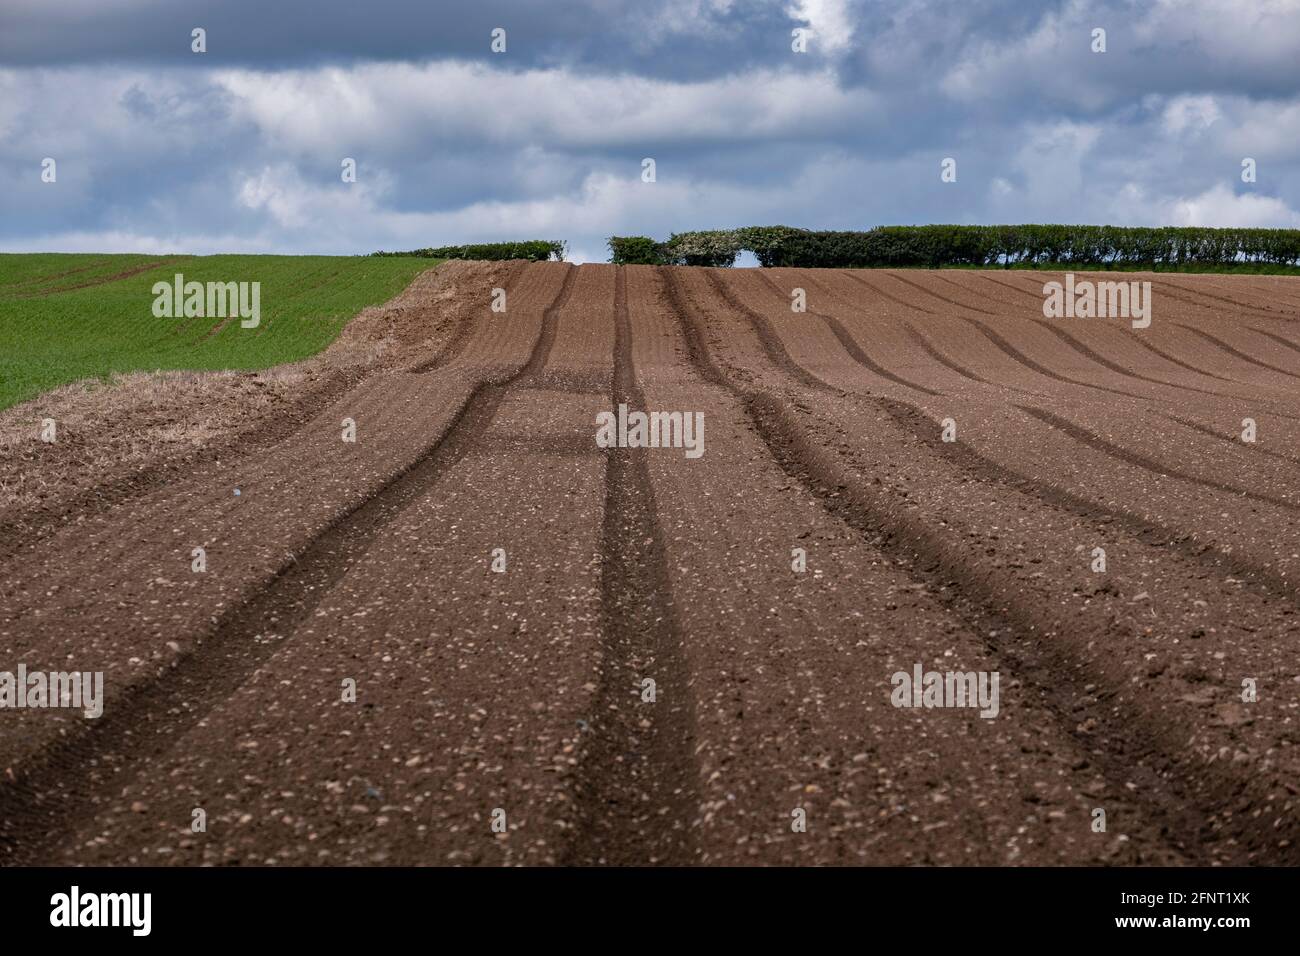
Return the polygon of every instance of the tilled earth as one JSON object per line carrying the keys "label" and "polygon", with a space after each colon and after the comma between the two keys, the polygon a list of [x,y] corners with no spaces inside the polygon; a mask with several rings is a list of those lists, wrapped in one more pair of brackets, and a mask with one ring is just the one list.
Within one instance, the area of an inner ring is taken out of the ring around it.
{"label": "tilled earth", "polygon": [[[331,379],[278,418],[274,409],[180,467],[132,465],[142,479],[104,473],[105,501],[79,471],[0,544],[0,671],[103,671],[104,715],[93,720],[67,708],[0,710],[0,862],[11,864],[1300,864],[1300,522],[1300,281],[1289,278],[1107,274],[1152,283],[1153,324],[1134,330],[1125,319],[1044,319],[1041,272],[766,270],[448,263],[407,292],[381,359]],[[704,452],[597,446],[596,415],[616,407],[704,414]],[[922,670],[998,674],[999,709],[894,707],[892,674]],[[30,485],[55,489],[67,461],[32,437]],[[491,312],[494,287],[507,289],[507,312]],[[343,419],[356,422],[356,443],[342,441]]]}

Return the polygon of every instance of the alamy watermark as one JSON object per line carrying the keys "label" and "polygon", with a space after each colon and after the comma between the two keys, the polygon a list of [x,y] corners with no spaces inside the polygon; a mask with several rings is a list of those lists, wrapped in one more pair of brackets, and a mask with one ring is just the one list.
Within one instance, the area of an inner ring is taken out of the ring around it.
{"label": "alamy watermark", "polygon": [[894,688],[890,698],[894,707],[933,708],[979,707],[981,719],[993,719],[999,714],[999,672],[950,672],[925,671],[921,663],[916,663],[911,674],[901,671],[895,672],[891,678]]}
{"label": "alamy watermark", "polygon": [[1151,323],[1151,282],[1133,282],[1076,280],[1073,273],[1065,273],[1065,282],[1049,281],[1043,285],[1043,315],[1049,318],[1132,318],[1132,328],[1146,329]]}
{"label": "alamy watermark", "polygon": [[163,281],[155,283],[151,291],[155,297],[151,313],[157,318],[202,318],[207,317],[240,318],[243,329],[256,328],[260,323],[260,282],[186,282],[182,274],[176,273],[173,284]]}
{"label": "alamy watermark", "polygon": [[58,928],[97,927],[121,927],[131,929],[134,937],[150,936],[152,894],[147,892],[99,893],[81,891],[79,885],[72,885],[68,893],[56,893],[51,898],[50,926]]}
{"label": "alamy watermark", "polygon": [[0,709],[22,709],[67,708],[83,710],[85,717],[93,720],[103,714],[103,672],[28,672],[25,664],[19,664],[17,672],[0,671]]}
{"label": "alamy watermark", "polygon": [[596,442],[600,448],[684,448],[686,458],[697,459],[704,454],[704,412],[629,411],[626,403],[619,403],[617,414],[607,411],[596,414],[597,431]]}

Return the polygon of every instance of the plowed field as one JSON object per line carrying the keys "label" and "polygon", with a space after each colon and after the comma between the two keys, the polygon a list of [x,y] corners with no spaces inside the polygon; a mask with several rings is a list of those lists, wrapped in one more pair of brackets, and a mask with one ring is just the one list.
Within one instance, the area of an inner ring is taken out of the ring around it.
{"label": "plowed field", "polygon": [[[1152,283],[1153,321],[1043,318],[1043,272],[767,270],[450,263],[408,305],[403,335],[377,366],[315,393],[292,423],[268,421],[212,455],[116,489],[101,507],[78,486],[0,544],[0,670],[104,672],[103,716],[54,707],[0,711],[0,862],[15,864],[1300,864],[1300,279],[1107,274]],[[619,408],[703,416],[702,455],[680,447],[601,447],[596,415]],[[895,707],[893,674],[924,670],[998,675],[996,716],[971,706]],[[491,311],[493,287],[507,289],[506,313]],[[341,441],[343,419],[356,422],[356,443]],[[794,289],[806,291],[807,312],[791,310]]]}

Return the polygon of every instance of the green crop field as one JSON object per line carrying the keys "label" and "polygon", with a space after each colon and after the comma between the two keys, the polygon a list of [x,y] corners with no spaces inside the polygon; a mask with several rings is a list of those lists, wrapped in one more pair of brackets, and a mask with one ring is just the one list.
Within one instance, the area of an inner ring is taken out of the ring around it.
{"label": "green crop field", "polygon": [[[347,321],[365,307],[384,302],[402,290],[420,272],[436,264],[427,258],[223,255],[202,257],[80,254],[4,254],[0,256],[0,410],[76,379],[140,370],[256,370],[309,357],[331,343]],[[154,283],[172,281],[181,272],[186,282],[260,282],[260,325],[245,329],[238,320],[215,317],[161,318],[154,316]]]}

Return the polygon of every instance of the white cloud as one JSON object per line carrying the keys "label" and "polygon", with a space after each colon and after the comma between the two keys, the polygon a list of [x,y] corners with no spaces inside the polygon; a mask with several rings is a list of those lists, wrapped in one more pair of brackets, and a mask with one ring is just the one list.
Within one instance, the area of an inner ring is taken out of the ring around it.
{"label": "white cloud", "polygon": [[1251,0],[1247,4],[1237,0],[1158,0],[1141,8],[1141,14],[1132,24],[1135,48],[1154,46],[1173,50],[1193,48],[1216,64],[1233,65],[1262,73],[1277,67],[1294,69],[1300,44],[1300,0]]}
{"label": "white cloud", "polygon": [[80,230],[34,234],[17,239],[0,239],[0,252],[22,253],[52,252],[170,254],[183,253],[200,255],[219,254],[268,254],[285,252],[274,235],[225,234],[162,232],[151,234],[112,229],[99,231]]}
{"label": "white cloud", "polygon": [[765,70],[697,82],[670,82],[641,77],[577,75],[563,69],[506,72],[478,64],[451,61],[424,64],[382,63],[361,66],[271,73],[235,70],[217,72],[214,80],[232,96],[234,115],[255,125],[269,142],[288,149],[336,149],[361,143],[396,150],[434,139],[453,147],[458,138],[510,146],[543,143],[549,148],[613,148],[660,142],[740,141],[835,134],[845,122],[868,123],[879,118],[879,102],[872,94],[842,89],[831,71],[811,73]]}
{"label": "white cloud", "polygon": [[[1192,92],[1210,82],[1230,92],[1258,89],[1270,83],[1300,77],[1300,0],[1161,0],[1145,4],[1112,4],[1069,0],[1062,7],[1047,9],[1034,28],[1021,35],[987,36],[966,45],[941,81],[943,91],[962,102],[983,102],[1032,92],[1035,105],[1050,103],[1092,111],[1133,100],[1135,88]],[[1107,52],[1093,53],[1090,45],[1093,28],[1107,30]]]}
{"label": "white cloud", "polygon": [[1285,202],[1275,197],[1248,193],[1235,193],[1224,184],[1218,184],[1194,197],[1176,199],[1165,203],[1161,221],[1171,225],[1186,226],[1250,227],[1267,228],[1300,228],[1300,214],[1288,207]]}
{"label": "white cloud", "polygon": [[851,46],[854,32],[853,21],[847,0],[795,0],[785,10],[792,19],[807,23],[813,36],[809,49],[815,52],[822,51],[832,55],[843,53]]}
{"label": "white cloud", "polygon": [[1209,128],[1221,119],[1222,114],[1214,96],[1209,95],[1175,97],[1164,108],[1162,118],[1163,126],[1166,132],[1175,136],[1185,131],[1200,132]]}

